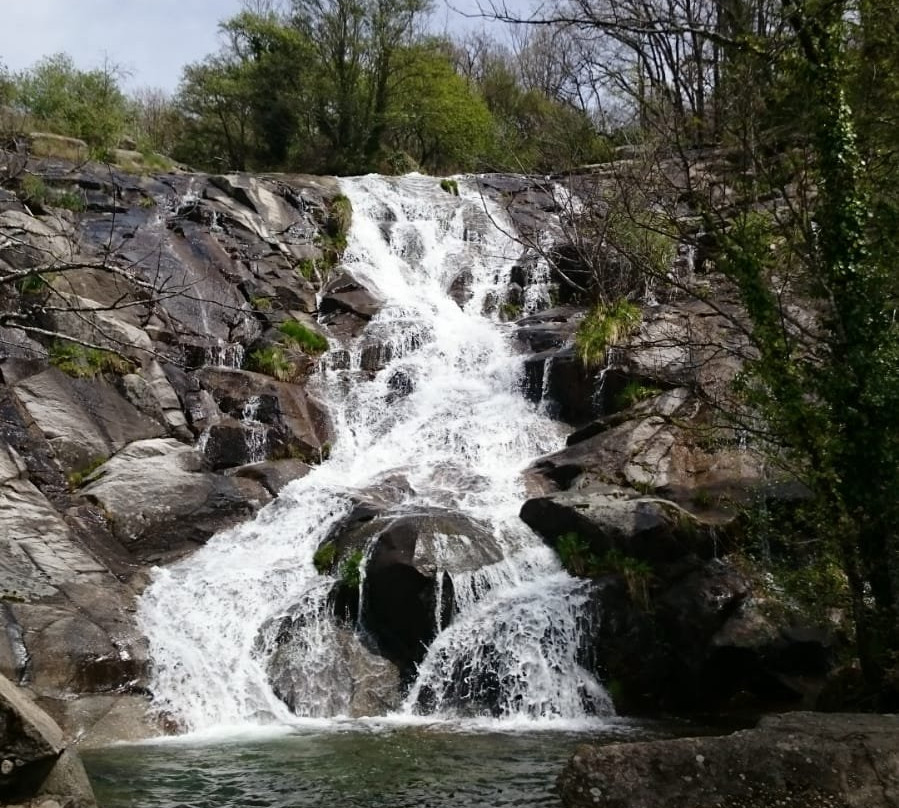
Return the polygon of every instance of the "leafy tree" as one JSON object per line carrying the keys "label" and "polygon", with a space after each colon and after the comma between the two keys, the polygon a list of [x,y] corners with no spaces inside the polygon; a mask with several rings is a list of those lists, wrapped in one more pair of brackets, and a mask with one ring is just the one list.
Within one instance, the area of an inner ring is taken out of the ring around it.
{"label": "leafy tree", "polygon": [[404,54],[408,66],[404,71],[406,77],[389,112],[390,142],[410,155],[423,167],[436,172],[470,169],[490,147],[493,133],[493,119],[484,101],[454,70],[446,57],[434,51],[417,49]]}
{"label": "leafy tree", "polygon": [[102,68],[89,71],[78,70],[68,55],[61,53],[43,59],[34,66],[16,77],[16,99],[39,123],[60,133],[84,139],[95,152],[103,153],[114,147],[125,130],[127,115],[127,102],[117,83],[122,72],[114,65],[107,63]]}

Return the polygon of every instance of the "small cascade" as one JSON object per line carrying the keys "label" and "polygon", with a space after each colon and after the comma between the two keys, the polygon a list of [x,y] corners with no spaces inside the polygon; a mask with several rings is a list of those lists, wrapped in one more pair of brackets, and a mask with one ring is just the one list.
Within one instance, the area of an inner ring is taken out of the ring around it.
{"label": "small cascade", "polygon": [[[459,180],[460,197],[444,193],[435,179],[413,175],[401,178],[365,177],[340,181],[354,209],[343,267],[384,304],[358,337],[333,346],[319,368],[312,392],[326,404],[335,435],[329,459],[289,486],[251,522],[220,534],[186,560],[158,572],[140,601],[139,620],[149,640],[156,704],[191,731],[234,723],[288,723],[299,718],[393,713],[397,721],[424,715],[451,721],[488,718],[511,722],[583,721],[612,711],[602,686],[578,663],[587,594],[584,583],[567,575],[552,552],[517,517],[525,494],[520,474],[533,458],[562,447],[561,427],[520,395],[524,357],[515,348],[511,331],[484,314],[486,301],[501,299],[521,247],[492,224],[504,220],[503,210],[483,200],[475,185]],[[369,539],[358,575],[358,611],[351,621],[336,615],[333,603],[342,572],[317,570],[314,556],[361,499],[384,501],[384,520],[423,514],[438,526],[415,546],[434,585],[433,622],[436,634],[405,686],[370,630],[369,594],[375,591],[374,544]],[[462,307],[447,293],[462,267],[470,274],[469,297]],[[248,401],[243,422],[251,424],[258,413]]]}
{"label": "small cascade", "polygon": [[266,458],[268,431],[268,426],[256,419],[262,399],[257,395],[249,397],[242,410],[241,419],[247,450],[248,463],[262,463]]}
{"label": "small cascade", "polygon": [[219,340],[216,345],[206,347],[205,351],[204,364],[208,366],[238,369],[242,367],[245,356],[245,350],[243,344],[236,342],[230,343]]}

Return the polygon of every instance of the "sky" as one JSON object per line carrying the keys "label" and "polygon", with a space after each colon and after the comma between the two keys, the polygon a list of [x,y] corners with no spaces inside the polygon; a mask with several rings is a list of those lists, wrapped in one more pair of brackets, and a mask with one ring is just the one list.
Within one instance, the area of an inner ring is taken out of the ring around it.
{"label": "sky", "polygon": [[[0,0],[0,62],[13,72],[25,69],[44,56],[59,52],[67,52],[80,69],[100,67],[106,58],[129,74],[123,84],[126,89],[147,86],[175,91],[182,67],[218,49],[217,22],[239,12],[242,0]],[[477,0],[436,0],[433,26],[439,30],[477,25],[458,16],[448,6],[475,9]]]}

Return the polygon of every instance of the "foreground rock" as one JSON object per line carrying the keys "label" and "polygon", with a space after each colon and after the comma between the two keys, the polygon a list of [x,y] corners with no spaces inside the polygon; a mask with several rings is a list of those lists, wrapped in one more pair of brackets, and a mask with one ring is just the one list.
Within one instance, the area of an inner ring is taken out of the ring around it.
{"label": "foreground rock", "polygon": [[579,748],[558,781],[563,803],[567,808],[768,808],[894,808],[899,802],[899,716],[797,713],[767,718],[755,729],[720,737],[696,738]]}
{"label": "foreground rock", "polygon": [[62,732],[52,719],[35,705],[23,692],[0,675],[0,804],[9,805],[35,800],[34,805],[56,804],[74,808],[93,808],[96,804],[93,793],[82,764],[75,751],[66,747]]}

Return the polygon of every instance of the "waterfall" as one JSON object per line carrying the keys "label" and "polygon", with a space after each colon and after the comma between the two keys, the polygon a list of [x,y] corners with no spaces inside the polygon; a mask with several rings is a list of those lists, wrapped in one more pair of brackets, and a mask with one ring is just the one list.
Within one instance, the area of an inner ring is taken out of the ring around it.
{"label": "waterfall", "polygon": [[[351,631],[329,624],[327,593],[337,578],[318,572],[312,556],[331,530],[349,514],[359,493],[398,479],[392,513],[448,509],[485,526],[502,558],[472,569],[458,560],[473,550],[465,536],[431,536],[438,591],[435,624],[440,629],[390,711],[400,718],[426,715],[451,721],[490,715],[501,720],[543,722],[611,712],[606,692],[577,662],[585,584],[565,574],[554,555],[517,517],[524,495],[521,472],[533,458],[563,445],[561,428],[518,393],[524,358],[515,351],[512,329],[483,314],[486,301],[501,299],[520,250],[499,207],[484,201],[475,186],[459,181],[459,198],[443,192],[435,179],[413,175],[401,178],[365,177],[340,181],[354,211],[343,264],[354,277],[384,302],[359,338],[331,349],[350,356],[350,361],[324,361],[313,383],[331,415],[335,436],[329,460],[289,486],[251,522],[222,533],[182,562],[156,572],[139,605],[139,620],[149,640],[155,703],[192,731],[225,724],[294,722],[298,716],[333,717],[349,713],[356,677],[380,677],[382,659],[371,655],[364,608]],[[470,297],[462,309],[446,292],[462,269],[470,273]],[[278,654],[288,657],[288,671],[274,688],[268,668]],[[376,345],[380,367],[362,372],[362,352]],[[451,619],[443,620],[444,586],[451,584]],[[294,644],[281,642],[287,627],[299,633]]]}

